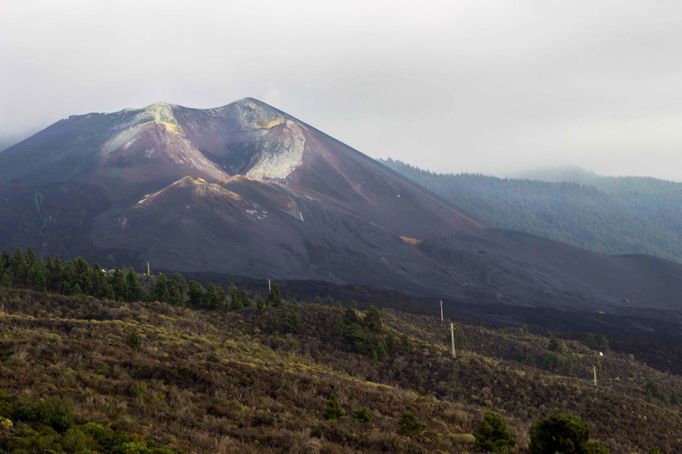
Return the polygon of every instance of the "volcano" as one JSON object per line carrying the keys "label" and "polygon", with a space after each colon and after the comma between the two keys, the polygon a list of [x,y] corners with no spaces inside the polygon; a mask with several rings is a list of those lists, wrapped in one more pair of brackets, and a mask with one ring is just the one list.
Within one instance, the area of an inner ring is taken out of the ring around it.
{"label": "volcano", "polygon": [[417,294],[457,298],[464,301],[586,308],[676,308],[682,289],[682,265],[647,256],[605,256],[518,232],[489,229],[445,201],[374,160],[284,112],[255,99],[246,98],[218,108],[196,109],[163,103],[112,113],[94,113],[66,118],[0,153],[0,248],[32,247],[43,254],[84,257],[108,265],[140,266],[146,261],[165,270],[220,273],[238,276],[317,281],[388,288]]}

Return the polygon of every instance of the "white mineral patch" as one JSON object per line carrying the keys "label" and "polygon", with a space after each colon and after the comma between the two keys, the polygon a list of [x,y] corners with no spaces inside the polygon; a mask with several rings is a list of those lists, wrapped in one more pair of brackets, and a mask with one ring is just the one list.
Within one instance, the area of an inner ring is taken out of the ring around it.
{"label": "white mineral patch", "polygon": [[285,123],[285,118],[274,110],[267,108],[251,99],[247,98],[235,103],[239,122],[242,128],[246,130],[261,129],[269,129]]}
{"label": "white mineral patch", "polygon": [[141,113],[137,115],[140,121],[153,121],[157,123],[165,123],[173,125],[177,127],[178,125],[173,113],[171,105],[162,102],[158,102],[146,107]]}
{"label": "white mineral patch", "polygon": [[[162,189],[152,194],[148,194],[136,203],[136,206],[143,206],[152,202],[162,194],[173,188],[182,187],[190,187],[195,194],[204,195],[210,192],[211,193],[235,200],[241,200],[241,196],[215,183],[210,183],[202,178],[195,178],[188,176],[186,176],[174,182]],[[190,205],[186,205],[186,209],[190,209]]]}
{"label": "white mineral patch", "polygon": [[183,131],[173,114],[172,106],[165,103],[155,103],[136,113],[133,120],[121,126],[122,130],[103,145],[100,151],[102,158],[106,161],[111,153],[120,149],[129,151],[139,136],[146,131],[150,131],[150,135],[156,146],[139,151],[148,159],[157,158],[168,158],[183,167],[198,169],[216,180],[223,180],[229,176],[203,155],[185,136]]}
{"label": "white mineral patch", "polygon": [[126,150],[134,141],[135,137],[138,136],[143,129],[144,125],[136,125],[125,129],[107,141],[102,147],[100,151],[105,155],[106,155],[118,149],[127,145]]}
{"label": "white mineral patch", "polygon": [[101,151],[104,155],[108,154],[120,148],[126,149],[130,147],[138,135],[148,126],[154,124],[162,124],[169,130],[177,133],[181,132],[180,127],[173,114],[172,108],[169,104],[159,102],[146,107],[145,109],[136,114],[132,121],[122,125],[123,130],[109,140],[102,146]]}
{"label": "white mineral patch", "polygon": [[252,218],[258,220],[263,220],[267,218],[267,211],[263,210],[251,209],[246,209],[245,212]]}
{"label": "white mineral patch", "polygon": [[260,181],[276,179],[274,180],[280,180],[284,179],[292,173],[297,167],[301,165],[306,142],[302,129],[293,121],[287,120],[283,129],[280,143],[273,144],[273,147],[265,147],[259,161],[249,169],[246,175],[250,178]]}

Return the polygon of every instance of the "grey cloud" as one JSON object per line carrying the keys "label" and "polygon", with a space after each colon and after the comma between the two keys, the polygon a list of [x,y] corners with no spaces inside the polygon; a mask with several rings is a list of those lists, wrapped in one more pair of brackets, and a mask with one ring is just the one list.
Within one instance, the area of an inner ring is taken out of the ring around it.
{"label": "grey cloud", "polygon": [[682,181],[682,57],[682,30],[679,26],[682,3],[675,1],[424,1],[416,2],[386,1],[180,1],[4,0],[0,6],[0,65],[3,69],[0,97],[0,139],[6,140],[33,131],[71,114],[147,105],[158,100],[198,107],[218,106],[244,96],[253,96],[280,107],[370,155],[396,158],[441,171],[473,171],[506,174],[530,167],[578,165],[609,174],[646,174]]}

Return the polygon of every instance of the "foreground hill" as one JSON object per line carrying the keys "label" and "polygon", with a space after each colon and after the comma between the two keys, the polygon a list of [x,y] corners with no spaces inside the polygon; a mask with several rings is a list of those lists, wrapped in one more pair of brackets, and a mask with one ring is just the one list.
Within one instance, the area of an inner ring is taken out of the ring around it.
{"label": "foreground hill", "polygon": [[523,233],[485,228],[456,207],[390,169],[286,113],[250,97],[216,109],[195,109],[163,103],[106,114],[98,113],[69,117],[0,153],[0,249],[31,246],[42,255],[83,256],[105,265],[131,265],[139,268],[146,260],[161,269],[296,280],[311,280],[389,288],[422,295],[443,296],[469,303],[495,303],[611,311],[639,308],[680,310],[678,296],[682,291],[682,266],[648,257],[608,257]]}
{"label": "foreground hill", "polygon": [[[592,427],[594,436],[614,452],[644,452],[653,447],[672,453],[682,449],[681,378],[657,372],[628,357],[609,353],[598,360],[599,386],[593,386],[591,368],[599,355],[579,343],[531,335],[522,329],[492,330],[457,322],[458,359],[450,357],[447,326],[434,318],[387,310],[368,324],[370,315],[332,305],[283,303],[277,307],[259,305],[235,310],[200,310],[162,303],[123,303],[86,297],[49,295],[32,291],[2,289],[0,295],[0,379],[5,395],[22,402],[57,397],[75,407],[75,423],[91,422],[187,452],[337,452],[367,451],[410,452],[472,452],[472,432],[487,410],[501,412],[524,447],[527,443],[527,430],[531,423],[554,409],[569,410],[583,417]],[[402,419],[408,409],[417,416],[416,430],[407,430]],[[328,410],[331,395],[338,399],[340,412]]]}
{"label": "foreground hill", "polygon": [[577,169],[526,173],[518,179],[507,179],[471,174],[441,174],[425,171],[399,161],[389,159],[382,162],[394,170],[457,205],[472,216],[489,226],[524,231],[602,253],[617,254],[650,254],[682,262],[682,184],[649,178],[633,177],[605,177]]}

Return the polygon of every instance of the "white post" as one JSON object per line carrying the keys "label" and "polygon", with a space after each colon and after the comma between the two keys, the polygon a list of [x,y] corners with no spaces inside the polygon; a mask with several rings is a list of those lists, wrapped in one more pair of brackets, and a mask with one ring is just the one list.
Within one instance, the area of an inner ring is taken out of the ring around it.
{"label": "white post", "polygon": [[597,386],[597,375],[596,366],[593,366],[593,382],[594,386]]}
{"label": "white post", "polygon": [[271,280],[269,278],[268,281],[268,292],[270,293],[272,290],[271,284]]}
{"label": "white post", "polygon": [[146,262],[146,274],[147,276],[151,276],[150,265],[150,263],[148,262]]}
{"label": "white post", "polygon": [[599,362],[599,358],[604,357],[603,352],[599,352],[599,356],[597,358],[595,365],[593,365],[593,380],[594,386],[597,386],[598,382],[597,381],[597,373],[596,364],[600,363]]}
{"label": "white post", "polygon": [[454,323],[450,323],[451,335],[451,349],[452,357],[455,358],[456,358],[455,340],[454,337]]}
{"label": "white post", "polygon": [[443,306],[443,302],[444,301],[440,300],[440,318],[442,323],[444,321]]}

